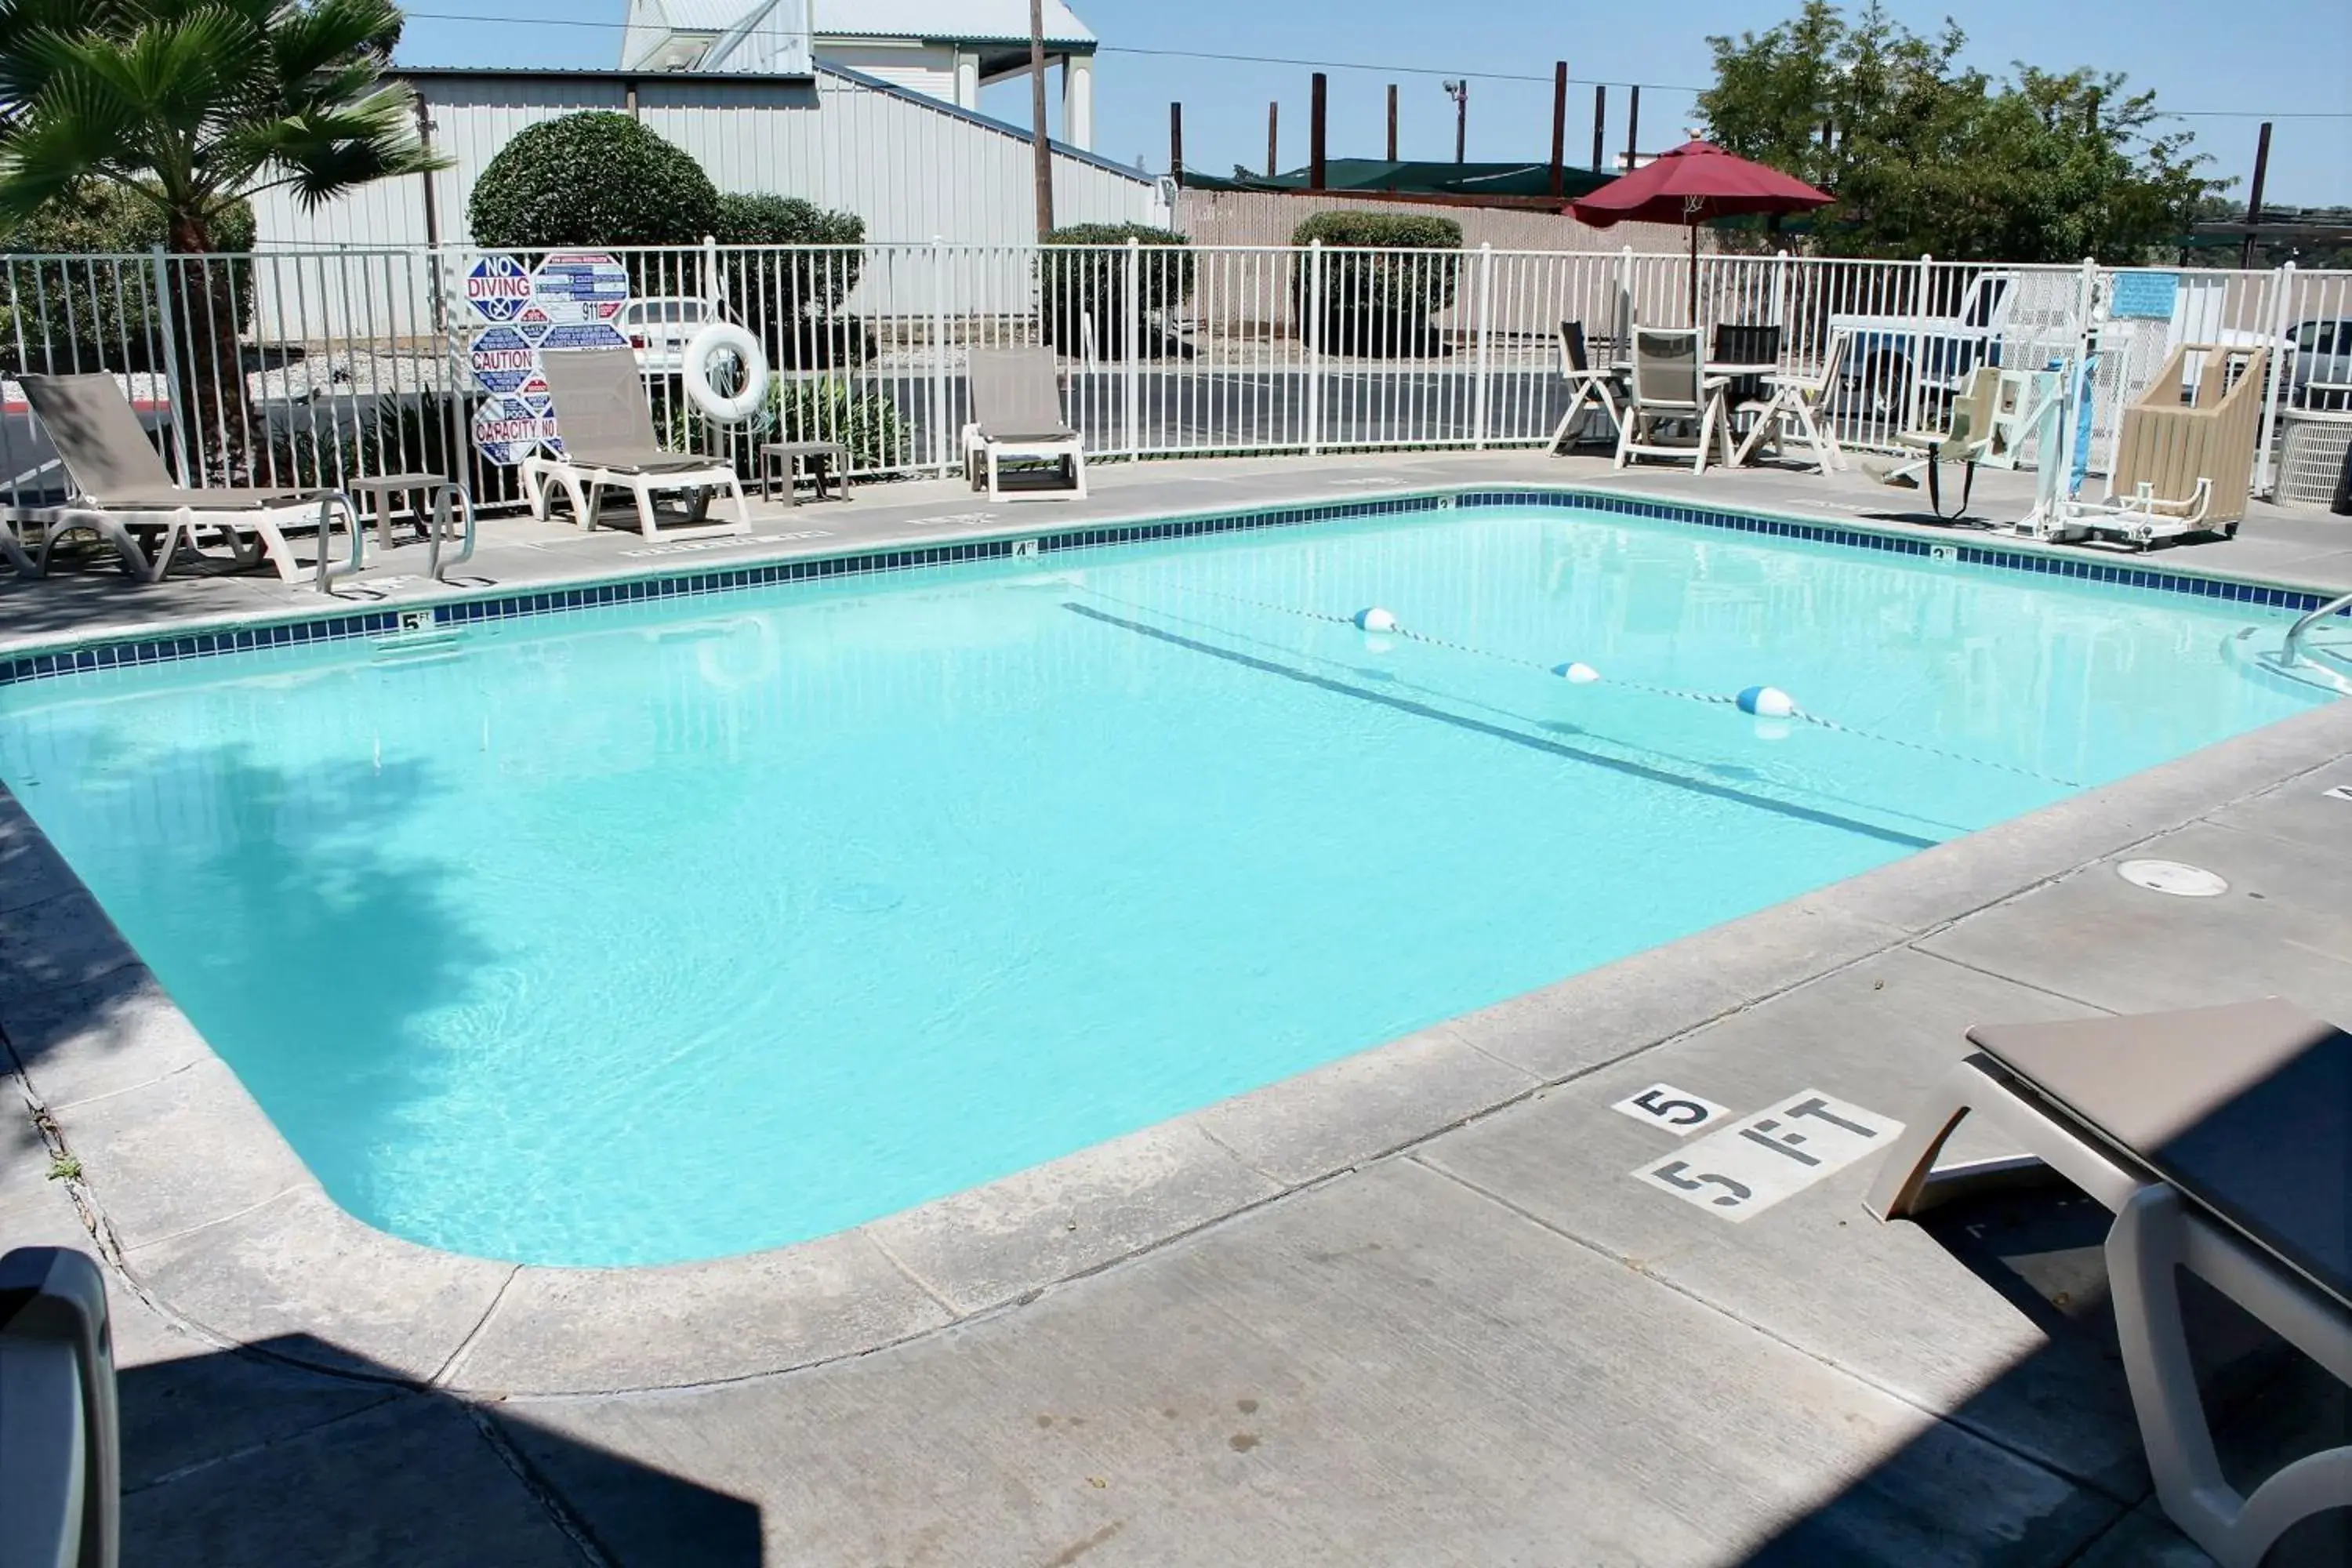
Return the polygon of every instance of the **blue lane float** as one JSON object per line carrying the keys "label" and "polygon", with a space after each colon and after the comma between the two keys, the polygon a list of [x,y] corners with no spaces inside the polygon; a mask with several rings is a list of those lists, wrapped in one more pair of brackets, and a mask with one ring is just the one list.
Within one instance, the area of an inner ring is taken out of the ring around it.
{"label": "blue lane float", "polygon": [[1580,661],[1570,661],[1552,667],[1551,673],[1573,684],[1587,684],[1596,682],[1601,679],[1596,668]]}
{"label": "blue lane float", "polygon": [[1360,609],[1351,617],[1352,622],[1359,629],[1372,633],[1394,633],[1402,628],[1396,616],[1386,608],[1375,605]]}
{"label": "blue lane float", "polygon": [[1793,716],[1797,707],[1792,698],[1777,688],[1759,685],[1750,687],[1740,691],[1735,700],[1742,711],[1759,718],[1782,719]]}

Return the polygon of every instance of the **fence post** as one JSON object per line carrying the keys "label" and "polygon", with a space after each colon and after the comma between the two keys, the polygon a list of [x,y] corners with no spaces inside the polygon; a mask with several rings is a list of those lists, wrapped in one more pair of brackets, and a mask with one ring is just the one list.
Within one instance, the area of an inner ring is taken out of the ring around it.
{"label": "fence post", "polygon": [[1491,317],[1491,278],[1494,252],[1490,242],[1480,246],[1475,361],[1476,382],[1474,394],[1474,447],[1483,449],[1486,444],[1488,412],[1488,373]]}
{"label": "fence post", "polygon": [[1323,306],[1325,279],[1324,245],[1318,237],[1310,241],[1308,254],[1309,276],[1307,315],[1300,324],[1307,345],[1307,413],[1306,436],[1308,456],[1319,455],[1322,404],[1320,349],[1325,322]]}
{"label": "fence post", "polygon": [[716,309],[726,303],[718,255],[718,246],[714,236],[706,235],[702,240],[703,275],[703,288],[706,300]]}
{"label": "fence post", "polygon": [[2296,264],[2290,259],[2273,273],[2274,306],[2272,315],[2270,368],[2258,446],[2254,493],[2267,499],[2275,495],[2275,477],[2273,471],[2273,448],[2280,406],[2288,379],[2286,343],[2293,323],[2293,299],[2297,271]]}
{"label": "fence post", "polygon": [[[2091,442],[2084,443],[2084,461],[2088,461],[2100,427],[2097,414],[2097,368],[2090,360],[2103,351],[2102,334],[2095,318],[2099,269],[2095,258],[2086,257],[2081,265],[2075,317],[2079,329],[2078,345],[2086,358],[2076,371],[2082,377],[2082,395],[2092,409]],[[2100,471],[2111,474],[2115,446],[2119,438],[2119,428],[2108,432],[2108,460]],[[2075,493],[2072,463],[2061,481],[2066,494]],[[2116,380],[2119,388],[2124,383],[2120,373]]]}
{"label": "fence post", "polygon": [[1632,333],[1634,321],[1633,292],[1633,249],[1629,244],[1621,248],[1618,268],[1613,336],[1630,356]]}
{"label": "fence post", "polygon": [[930,326],[931,394],[931,424],[934,463],[943,479],[950,473],[948,404],[947,346],[945,325],[945,279],[946,260],[943,237],[935,235],[930,244],[931,297]]}
{"label": "fence post", "polygon": [[1787,341],[1789,252],[1782,249],[1775,253],[1773,269],[1773,293],[1770,324],[1782,328],[1784,352],[1796,346]]}
{"label": "fence post", "polygon": [[1924,252],[1919,259],[1915,297],[1913,340],[1910,359],[1911,372],[1904,403],[1901,428],[1918,428],[1927,372],[1927,325],[1933,287],[1933,256]]}
{"label": "fence post", "polygon": [[1129,458],[1140,456],[1139,384],[1139,356],[1141,322],[1139,244],[1131,235],[1126,242],[1123,335],[1123,370],[1122,391],[1126,445]]}
{"label": "fence post", "polygon": [[173,447],[182,485],[195,489],[200,481],[193,468],[185,428],[190,409],[184,396],[169,288],[169,270],[163,246],[159,243],[149,247],[157,328],[163,351]]}

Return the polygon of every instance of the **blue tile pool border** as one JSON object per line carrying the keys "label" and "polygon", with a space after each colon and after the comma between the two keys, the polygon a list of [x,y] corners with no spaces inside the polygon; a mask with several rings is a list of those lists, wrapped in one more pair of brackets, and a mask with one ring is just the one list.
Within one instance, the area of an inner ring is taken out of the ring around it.
{"label": "blue tile pool border", "polygon": [[1940,538],[1791,519],[1623,494],[1572,489],[1509,488],[1458,489],[1092,525],[936,545],[857,550],[843,553],[453,599],[35,651],[0,659],[0,685],[233,653],[397,636],[405,616],[429,610],[435,629],[826,579],[1322,522],[1494,507],[1557,507],[2091,582],[2305,613],[2333,595],[2089,557],[2009,548],[1957,536]]}

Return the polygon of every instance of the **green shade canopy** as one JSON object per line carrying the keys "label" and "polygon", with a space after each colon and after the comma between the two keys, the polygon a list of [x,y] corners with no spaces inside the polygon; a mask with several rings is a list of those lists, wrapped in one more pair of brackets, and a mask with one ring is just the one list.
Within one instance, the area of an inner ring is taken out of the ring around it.
{"label": "green shade canopy", "polygon": [[[1328,191],[1468,197],[1496,196],[1548,198],[1552,195],[1549,163],[1394,162],[1384,160],[1339,158],[1327,160],[1324,189]],[[1297,191],[1309,189],[1309,172],[1302,168],[1269,177],[1237,169],[1232,178],[1217,178],[1186,169],[1181,181],[1185,187],[1216,191]],[[1612,176],[1572,167],[1562,169],[1562,199],[1582,196],[1610,183]]]}

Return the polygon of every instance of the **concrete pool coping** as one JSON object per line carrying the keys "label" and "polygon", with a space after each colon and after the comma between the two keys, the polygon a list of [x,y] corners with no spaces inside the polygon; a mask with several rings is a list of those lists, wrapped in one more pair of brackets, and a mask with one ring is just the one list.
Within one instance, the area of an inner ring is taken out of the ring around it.
{"label": "concrete pool coping", "polygon": [[377,1232],[338,1209],[227,1068],[197,1036],[16,803],[0,791],[0,1019],[54,1153],[80,1163],[74,1193],[100,1245],[142,1297],[213,1339],[317,1345],[311,1365],[469,1393],[559,1394],[694,1385],[777,1373],[859,1355],[990,1313],[1321,1183],[1923,934],[2352,752],[2352,703],[2322,707],[1771,908],[972,1190],[810,1243],[706,1263],[617,1270],[520,1267],[442,1254]]}

